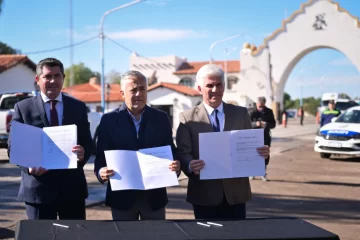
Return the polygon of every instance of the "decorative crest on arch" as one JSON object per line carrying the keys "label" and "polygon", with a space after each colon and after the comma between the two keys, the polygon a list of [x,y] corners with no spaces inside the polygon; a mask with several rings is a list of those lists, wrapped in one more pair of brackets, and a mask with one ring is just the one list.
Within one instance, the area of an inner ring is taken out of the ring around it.
{"label": "decorative crest on arch", "polygon": [[[304,12],[304,9],[308,6],[320,0],[309,0],[309,1],[300,5],[300,9],[294,12],[291,16],[286,19],[282,21],[282,26],[278,29],[274,31],[271,35],[265,38],[263,44],[258,47],[251,45],[251,52],[252,56],[256,56],[258,54],[266,47],[268,42],[274,38],[280,33],[284,31],[285,31],[285,27],[287,23],[291,22],[295,17]],[[330,3],[335,5],[337,9],[340,13],[345,13],[350,17],[354,19],[357,23],[357,27],[360,28],[360,23],[359,18],[351,14],[345,9],[341,7],[340,7],[339,3],[335,2],[332,0],[326,0]]]}

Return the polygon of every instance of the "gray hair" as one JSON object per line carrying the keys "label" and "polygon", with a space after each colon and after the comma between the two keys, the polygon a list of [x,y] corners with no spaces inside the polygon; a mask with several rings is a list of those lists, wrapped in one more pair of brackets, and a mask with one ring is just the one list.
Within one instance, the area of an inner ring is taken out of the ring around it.
{"label": "gray hair", "polygon": [[59,67],[61,72],[63,76],[65,75],[64,72],[64,67],[62,63],[62,62],[57,59],[53,58],[45,58],[38,63],[36,67],[36,75],[39,76],[42,74],[43,68],[45,66],[54,67],[58,66]]}
{"label": "gray hair", "polygon": [[262,96],[263,97],[258,97],[258,102],[260,102],[265,104],[266,102],[266,98]]}
{"label": "gray hair", "polygon": [[196,79],[198,86],[202,86],[204,82],[205,77],[211,76],[215,76],[220,77],[223,84],[224,84],[224,73],[222,69],[216,65],[214,64],[206,64],[199,69],[196,76]]}
{"label": "gray hair", "polygon": [[147,87],[147,78],[140,72],[135,70],[132,70],[128,71],[123,74],[122,74],[120,83],[121,85],[121,90],[125,91],[126,83],[129,77],[135,77],[139,79],[143,79],[144,80],[146,84],[146,89]]}

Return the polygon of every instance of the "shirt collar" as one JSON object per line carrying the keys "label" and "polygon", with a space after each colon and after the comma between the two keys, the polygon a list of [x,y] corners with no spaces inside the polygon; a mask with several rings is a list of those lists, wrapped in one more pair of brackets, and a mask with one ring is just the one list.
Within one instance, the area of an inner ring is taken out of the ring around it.
{"label": "shirt collar", "polygon": [[[51,101],[52,99],[48,98],[43,92],[39,93],[41,94],[41,97],[44,103]],[[61,93],[54,99],[53,100],[57,100],[58,102],[62,102],[62,95]]]}
{"label": "shirt collar", "polygon": [[131,117],[134,121],[141,122],[145,109],[145,107],[141,114],[140,117],[139,121],[137,121],[135,117],[126,106],[126,109]]}
{"label": "shirt collar", "polygon": [[[213,112],[214,110],[215,109],[205,103],[203,103],[208,114],[211,115]],[[220,112],[218,113],[223,113],[223,102],[221,102],[221,103],[216,109]]]}

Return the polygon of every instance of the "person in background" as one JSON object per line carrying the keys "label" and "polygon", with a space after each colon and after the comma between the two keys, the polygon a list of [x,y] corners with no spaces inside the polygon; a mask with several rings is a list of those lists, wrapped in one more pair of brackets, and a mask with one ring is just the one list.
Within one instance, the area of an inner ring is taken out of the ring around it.
{"label": "person in background", "polygon": [[300,125],[303,126],[304,115],[304,111],[303,106],[301,106],[298,111],[298,117],[300,117]]}
{"label": "person in background", "polygon": [[[259,97],[256,104],[256,109],[251,113],[250,117],[252,124],[252,128],[256,129],[263,128],[264,130],[264,144],[270,147],[271,145],[271,129],[275,128],[276,124],[276,121],[274,116],[273,111],[265,106],[266,102],[266,98],[264,97]],[[265,171],[265,175],[261,177],[263,181],[268,181],[266,172],[270,159],[270,154],[265,160],[266,167]],[[250,179],[254,179],[253,175]]]}
{"label": "person in background", "polygon": [[337,117],[341,114],[340,110],[336,109],[335,106],[335,102],[334,100],[330,100],[328,104],[328,108],[321,114],[320,123],[320,127],[321,127],[329,123],[330,123],[332,118]]}

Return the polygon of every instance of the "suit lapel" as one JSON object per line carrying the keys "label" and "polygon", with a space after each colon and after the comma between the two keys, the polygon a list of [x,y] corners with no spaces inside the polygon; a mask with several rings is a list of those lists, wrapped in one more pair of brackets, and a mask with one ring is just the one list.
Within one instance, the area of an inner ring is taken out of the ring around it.
{"label": "suit lapel", "polygon": [[[223,103],[224,114],[225,116],[224,131],[231,131],[232,129],[234,119],[233,118],[231,115],[230,106],[228,104],[224,103]],[[239,120],[240,122],[240,119]]]}
{"label": "suit lapel", "polygon": [[203,103],[197,106],[196,114],[199,121],[200,122],[205,123],[204,126],[204,130],[206,130],[208,132],[212,132],[214,131],[209,118],[207,112]]}
{"label": "suit lapel", "polygon": [[34,103],[36,108],[39,113],[39,115],[45,127],[46,127],[50,126],[45,110],[44,103],[42,99],[40,94],[34,98]]}

